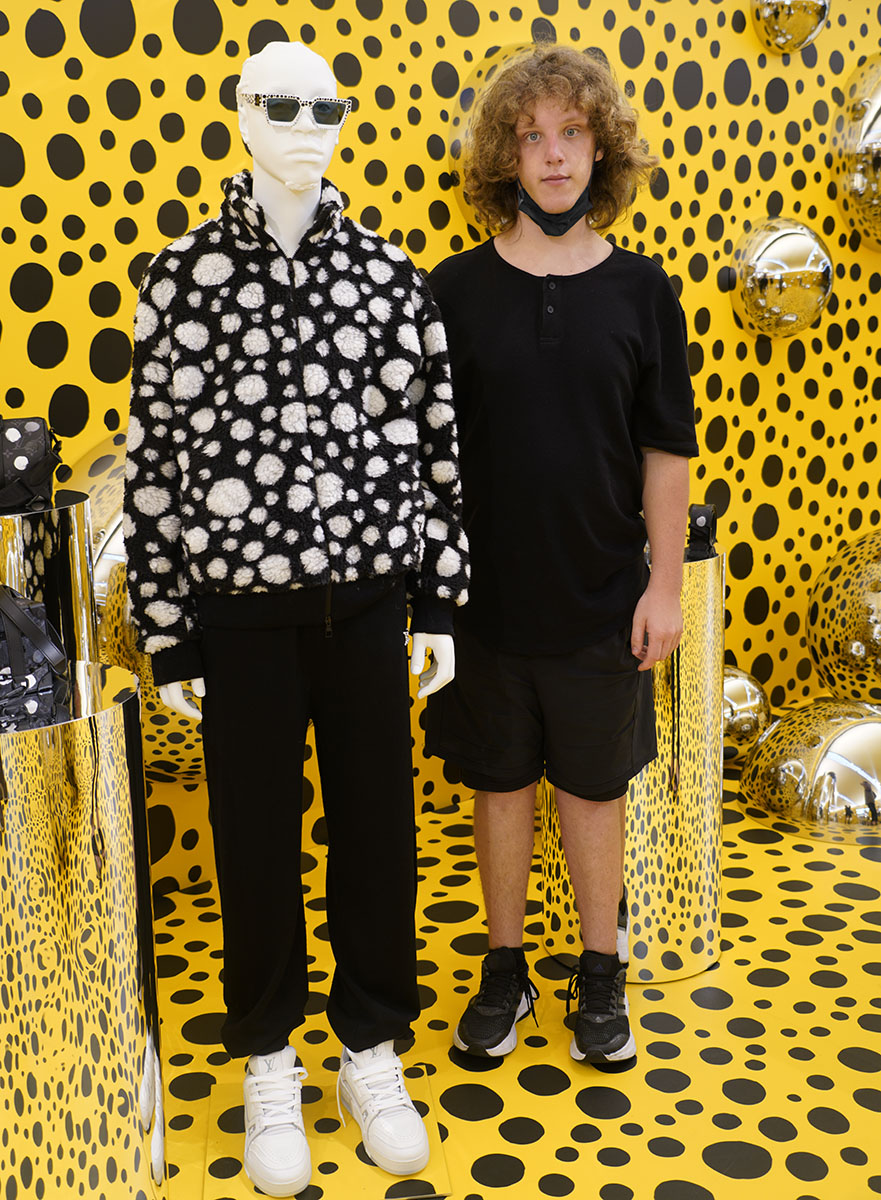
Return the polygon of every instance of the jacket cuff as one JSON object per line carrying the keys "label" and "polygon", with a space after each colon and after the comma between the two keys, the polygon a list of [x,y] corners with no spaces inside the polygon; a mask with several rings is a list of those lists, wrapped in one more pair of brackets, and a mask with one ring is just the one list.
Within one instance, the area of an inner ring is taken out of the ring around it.
{"label": "jacket cuff", "polygon": [[154,682],[157,686],[201,677],[204,672],[198,640],[187,640],[151,655],[150,659]]}
{"label": "jacket cuff", "polygon": [[438,633],[454,635],[454,614],[456,606],[454,601],[439,598],[435,596],[420,594],[412,598],[412,615],[410,627],[411,633]]}

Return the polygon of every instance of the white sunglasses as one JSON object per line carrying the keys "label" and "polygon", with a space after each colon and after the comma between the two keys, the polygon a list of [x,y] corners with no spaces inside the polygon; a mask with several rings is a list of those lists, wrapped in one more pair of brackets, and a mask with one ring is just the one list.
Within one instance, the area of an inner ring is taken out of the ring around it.
{"label": "white sunglasses", "polygon": [[267,122],[271,125],[294,127],[304,109],[310,109],[313,120],[317,126],[340,129],[353,105],[351,99],[322,98],[306,99],[291,95],[266,95],[238,92],[239,98],[264,110]]}

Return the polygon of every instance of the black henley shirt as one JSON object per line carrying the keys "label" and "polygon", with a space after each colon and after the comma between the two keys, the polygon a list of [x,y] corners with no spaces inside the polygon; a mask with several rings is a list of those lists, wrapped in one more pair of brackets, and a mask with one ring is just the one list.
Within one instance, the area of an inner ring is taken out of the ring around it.
{"label": "black henley shirt", "polygon": [[459,433],[465,528],[471,544],[472,572],[469,602],[456,616],[468,629],[502,651],[538,655],[566,652],[594,642],[629,624],[647,577],[644,559],[646,532],[642,511],[641,446],[684,456],[696,456],[693,397],[687,362],[684,314],[665,272],[649,258],[616,247],[599,265],[576,275],[538,277],[506,263],[491,240],[439,263],[428,279],[446,326]]}

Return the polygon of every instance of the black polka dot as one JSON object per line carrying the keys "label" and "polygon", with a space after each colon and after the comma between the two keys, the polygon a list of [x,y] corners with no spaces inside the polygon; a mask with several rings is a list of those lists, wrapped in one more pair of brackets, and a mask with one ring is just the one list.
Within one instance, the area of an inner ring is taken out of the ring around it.
{"label": "black polka dot", "polygon": [[32,329],[27,342],[27,353],[30,360],[34,365],[43,369],[49,369],[58,365],[66,355],[68,347],[68,334],[63,325],[53,321],[38,322]]}
{"label": "black polka dot", "polygon": [[439,1098],[446,1111],[462,1119],[472,1121],[484,1120],[498,1115],[504,1107],[503,1102],[494,1090],[478,1084],[461,1084],[446,1089]]}
{"label": "black polka dot", "polygon": [[223,21],[215,0],[178,0],[175,6],[172,25],[175,39],[185,52],[193,54],[208,54],[218,46],[223,32]]}
{"label": "black polka dot", "polygon": [[631,1103],[628,1097],[622,1092],[616,1089],[599,1086],[593,1086],[581,1090],[576,1097],[578,1108],[587,1115],[595,1118],[608,1120],[620,1118],[630,1111]]}
{"label": "black polka dot", "polygon": [[472,1177],[479,1183],[485,1186],[499,1188],[512,1186],[521,1180],[525,1172],[525,1167],[520,1159],[501,1154],[489,1154],[476,1159],[471,1168]]}
{"label": "black polka dot", "polygon": [[30,51],[37,57],[44,58],[53,56],[61,50],[65,41],[65,30],[59,18],[53,12],[40,7],[29,17],[25,29],[25,40]]}
{"label": "black polka dot", "polygon": [[751,1143],[740,1141],[712,1143],[702,1151],[702,1159],[709,1167],[728,1178],[741,1179],[754,1179],[762,1177],[770,1170],[772,1163],[771,1155],[764,1148]]}
{"label": "black polka dot", "polygon": [[51,273],[39,263],[26,263],[16,269],[10,282],[10,294],[15,304],[25,312],[35,312],[45,307],[51,297],[53,285]]}
{"label": "black polka dot", "polygon": [[538,1064],[523,1069],[518,1075],[518,1082],[523,1089],[535,1095],[544,1096],[556,1095],[566,1090],[572,1085],[568,1075],[558,1068],[547,1064]]}
{"label": "black polka dot", "polygon": [[21,146],[15,139],[5,132],[0,132],[0,186],[7,187],[12,187],[19,183],[25,173],[25,157]]}
{"label": "black polka dot", "polygon": [[504,1139],[514,1144],[523,1145],[533,1144],[541,1139],[545,1131],[542,1125],[534,1119],[525,1117],[515,1117],[502,1122],[499,1127],[499,1132]]}
{"label": "black polka dot", "polygon": [[96,334],[91,343],[89,358],[90,367],[96,378],[106,383],[114,383],[126,378],[130,370],[132,350],[129,338],[124,332],[114,329],[103,329]]}
{"label": "black polka dot", "polygon": [[92,52],[100,57],[110,58],[122,54],[131,46],[136,30],[135,16],[131,0],[115,0],[110,7],[102,0],[83,0],[80,12],[80,29],[83,37]]}
{"label": "black polka dot", "polygon": [[89,411],[88,395],[78,385],[66,384],[58,387],[54,392],[49,402],[48,419],[51,427],[60,437],[73,437],[84,430],[88,421]]}

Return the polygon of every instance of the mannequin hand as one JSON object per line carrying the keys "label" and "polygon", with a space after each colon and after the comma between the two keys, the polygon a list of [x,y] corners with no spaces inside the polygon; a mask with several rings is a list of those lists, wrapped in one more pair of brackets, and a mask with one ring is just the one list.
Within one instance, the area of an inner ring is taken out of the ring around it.
{"label": "mannequin hand", "polygon": [[[184,693],[183,682],[175,682],[159,686],[159,695],[164,705],[183,716],[200,721],[202,717],[201,711]],[[195,696],[200,698],[205,696],[205,686],[204,679],[200,677],[190,681],[192,691]]]}
{"label": "mannequin hand", "polygon": [[683,628],[680,598],[677,592],[652,587],[651,581],[637,604],[632,623],[631,650],[635,657],[641,660],[638,671],[650,670],[655,663],[667,658],[679,644]]}
{"label": "mannequin hand", "polygon": [[[421,699],[439,690],[453,679],[455,672],[455,649],[454,638],[448,634],[415,633],[412,637],[411,674],[419,676],[419,688],[416,695]],[[431,648],[433,661],[431,666],[425,671],[426,651]]]}

